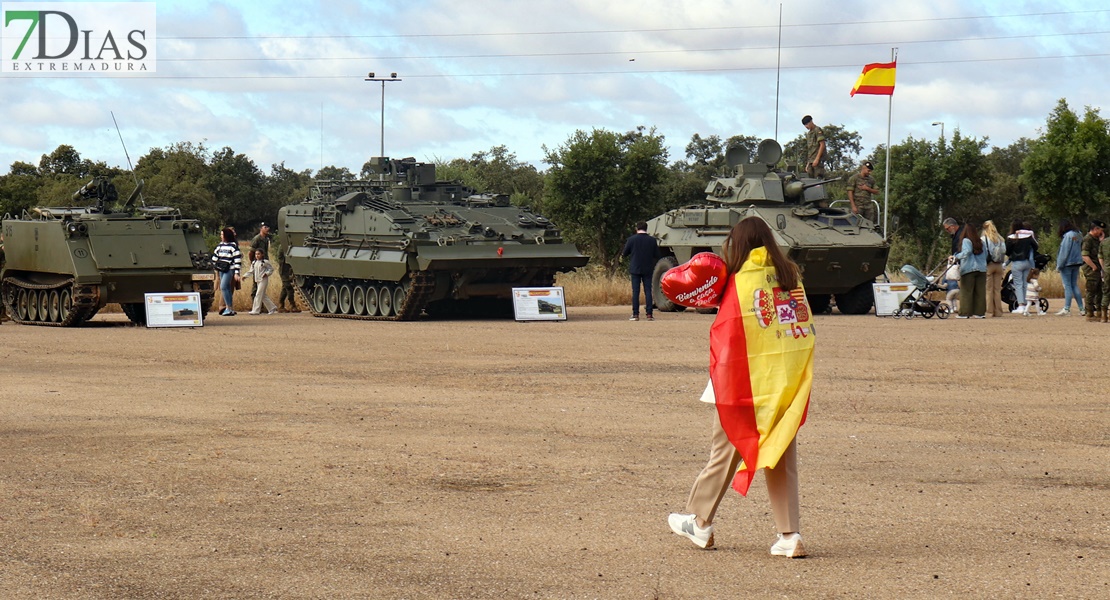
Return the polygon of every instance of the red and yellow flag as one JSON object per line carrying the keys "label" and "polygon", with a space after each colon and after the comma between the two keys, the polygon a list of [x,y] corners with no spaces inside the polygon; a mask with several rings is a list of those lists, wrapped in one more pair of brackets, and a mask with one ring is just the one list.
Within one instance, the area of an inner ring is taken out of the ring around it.
{"label": "red and yellow flag", "polygon": [[857,94],[886,95],[893,95],[895,86],[896,72],[896,61],[888,63],[873,63],[865,65],[850,94],[851,97]]}
{"label": "red and yellow flag", "polygon": [[745,496],[757,469],[775,466],[805,420],[812,386],[815,328],[803,288],[787,291],[780,288],[765,248],[755,248],[726,290],[710,333],[710,373],[720,422],[730,441],[737,449],[743,460],[733,481],[733,488]]}

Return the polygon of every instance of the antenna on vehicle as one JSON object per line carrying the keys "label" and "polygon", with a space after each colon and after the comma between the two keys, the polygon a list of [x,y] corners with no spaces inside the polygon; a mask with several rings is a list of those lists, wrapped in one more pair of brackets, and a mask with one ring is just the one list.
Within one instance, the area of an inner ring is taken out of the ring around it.
{"label": "antenna on vehicle", "polygon": [[139,198],[145,208],[145,201],[142,197],[141,189],[143,187],[138,180],[130,159],[129,155],[113,111],[110,111],[113,121],[125,153],[129,169],[132,173],[136,186],[136,190],[132,194],[127,203],[129,206],[133,203],[136,192]]}

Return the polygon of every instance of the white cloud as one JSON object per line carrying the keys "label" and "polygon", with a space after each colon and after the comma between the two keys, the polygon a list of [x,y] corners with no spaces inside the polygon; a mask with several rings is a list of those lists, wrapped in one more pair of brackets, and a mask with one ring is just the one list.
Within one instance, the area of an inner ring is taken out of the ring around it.
{"label": "white cloud", "polygon": [[[598,2],[581,0],[532,2],[435,0],[417,3],[306,2],[240,3],[159,1],[159,69],[152,77],[128,79],[4,77],[0,98],[9,122],[0,132],[0,173],[15,161],[35,162],[61,144],[72,144],[87,158],[123,164],[109,113],[114,109],[134,159],[150,148],[189,140],[248,154],[264,171],[275,162],[299,170],[333,163],[357,170],[380,146],[380,86],[363,81],[367,72],[397,72],[403,81],[386,85],[386,154],[449,160],[504,144],[520,158],[542,166],[542,146],[557,147],[577,129],[653,127],[666,136],[676,160],[692,134],[774,136],[779,2],[767,0]],[[785,143],[801,132],[800,115],[811,114],[821,123],[841,124],[862,134],[866,150],[886,141],[887,98],[847,95],[863,63],[888,61],[892,45],[899,47],[899,81],[894,103],[893,140],[939,135],[934,120],[1002,146],[1019,137],[1034,137],[1058,99],[1065,96],[1076,109],[1106,101],[1107,86],[1101,73],[1104,55],[1110,35],[1091,33],[1110,29],[1110,11],[1077,2],[953,2],[881,4],[852,0],[837,4],[798,0],[783,2],[778,138]]]}

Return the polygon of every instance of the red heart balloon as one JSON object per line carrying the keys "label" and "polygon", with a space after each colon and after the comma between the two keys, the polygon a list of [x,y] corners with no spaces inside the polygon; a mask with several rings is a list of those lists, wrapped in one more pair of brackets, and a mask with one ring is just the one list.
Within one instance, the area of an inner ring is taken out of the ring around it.
{"label": "red heart balloon", "polygon": [[661,279],[661,288],[666,297],[676,304],[696,308],[713,308],[719,306],[727,281],[727,271],[724,261],[714,253],[704,252],[694,256],[686,263],[668,270]]}

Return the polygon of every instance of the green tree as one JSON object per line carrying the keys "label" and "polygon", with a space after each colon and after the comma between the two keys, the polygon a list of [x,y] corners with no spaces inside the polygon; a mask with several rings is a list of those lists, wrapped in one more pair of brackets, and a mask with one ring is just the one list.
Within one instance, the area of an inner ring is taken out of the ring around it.
{"label": "green tree", "polygon": [[[933,142],[911,138],[891,148],[891,160],[894,166],[890,181],[890,234],[893,239],[890,264],[908,263],[929,269],[949,253],[949,239],[940,226],[940,219],[951,216],[961,222],[981,222],[987,218],[981,203],[977,200],[990,181],[990,169],[983,151],[987,143],[985,139],[964,138],[958,129],[951,138],[950,144],[945,140]],[[881,182],[885,176],[885,147],[876,148],[873,159],[876,166],[875,179]]]}
{"label": "green tree", "polygon": [[41,184],[41,176],[36,166],[25,162],[17,161],[11,164],[9,173],[0,177],[0,215],[9,214],[17,216],[36,204],[37,192]]}
{"label": "green tree", "polygon": [[545,161],[551,166],[547,173],[543,210],[560,225],[568,240],[583,246],[605,267],[614,271],[619,262],[622,244],[636,221],[656,216],[663,209],[662,184],[667,178],[665,139],[654,131],[640,127],[624,134],[596,129],[589,133],[578,130],[563,144],[553,150],[544,147]]}
{"label": "green tree", "polygon": [[215,231],[227,222],[217,209],[215,196],[203,183],[208,173],[209,152],[203,143],[180,142],[164,148],[153,148],[136,162],[135,171],[139,178],[145,181],[144,195],[149,203],[161,204],[178,208],[185,216],[199,219],[208,231]]}
{"label": "green tree", "polygon": [[275,222],[277,215],[277,202],[268,202],[264,195],[263,185],[264,175],[250,158],[241,153],[236,153],[229,147],[225,147],[212,155],[206,177],[202,180],[215,199],[216,208],[225,223],[232,226],[244,234],[250,229],[265,221]]}
{"label": "green tree", "polygon": [[[826,139],[826,153],[825,164],[829,177],[847,176],[858,168],[858,158],[862,150],[862,138],[858,132],[848,130],[842,125],[830,125],[821,126]],[[804,165],[806,156],[806,146],[804,132],[786,144],[784,150],[784,158],[789,164]]]}
{"label": "green tree", "polygon": [[315,176],[316,180],[328,180],[351,181],[356,180],[356,175],[346,167],[326,166],[318,170]]}
{"label": "green tree", "polygon": [[437,162],[437,178],[444,180],[457,180],[470,187],[482,192],[509,194],[514,204],[533,206],[543,197],[544,178],[533,165],[521,161],[503,145],[493,147],[488,151],[475,152],[469,160],[458,158],[447,163]]}
{"label": "green tree", "polygon": [[671,165],[669,178],[665,195],[667,201],[665,207],[667,209],[705,202],[705,190],[709,181],[714,177],[729,176],[731,169],[727,164],[726,153],[729,148],[740,147],[747,151],[749,156],[754,156],[760,140],[753,136],[736,135],[723,142],[716,134],[704,138],[695,133],[685,148],[686,160],[677,161]]}
{"label": "green tree", "polygon": [[1022,164],[1022,173],[1019,181],[1026,187],[1030,199],[1042,217],[1051,220],[1067,217],[1080,224],[1092,216],[1105,216],[1110,210],[1110,123],[1100,116],[1097,109],[1086,107],[1082,120],[1069,108],[1065,99],[1061,99],[1049,116],[1042,136],[1033,142],[1027,156]]}

